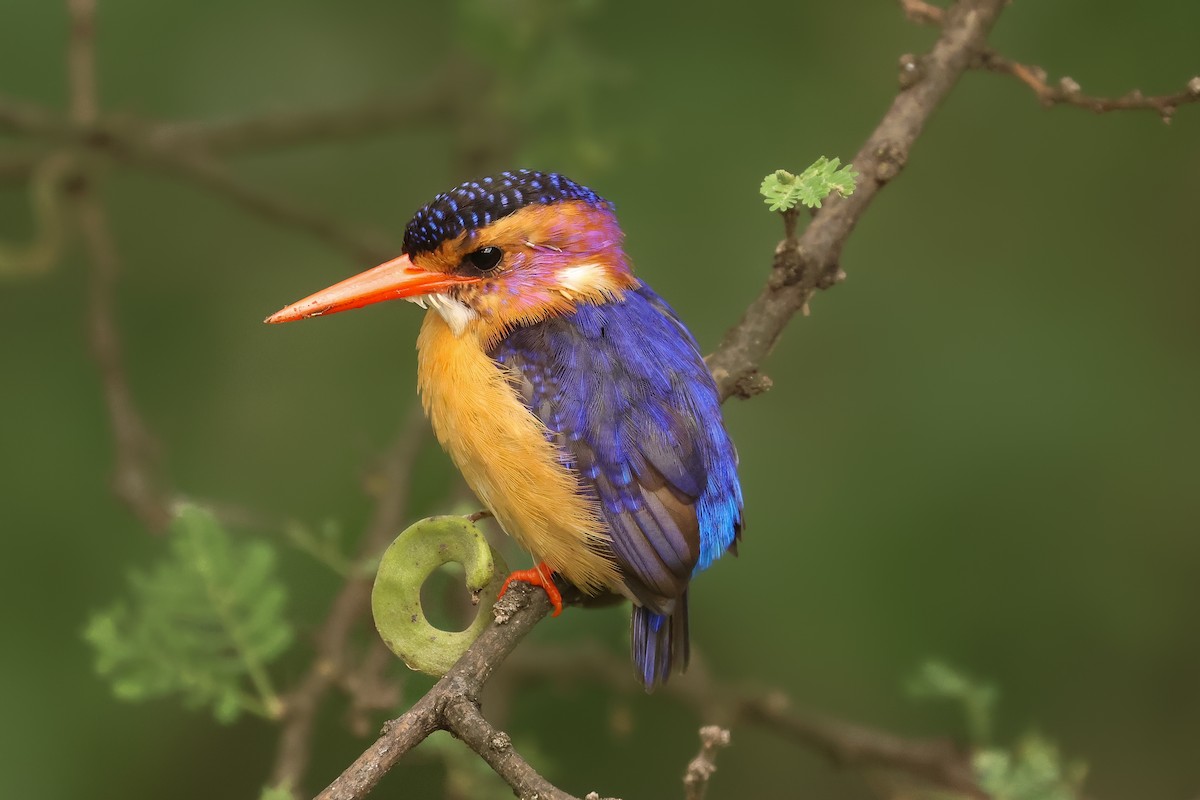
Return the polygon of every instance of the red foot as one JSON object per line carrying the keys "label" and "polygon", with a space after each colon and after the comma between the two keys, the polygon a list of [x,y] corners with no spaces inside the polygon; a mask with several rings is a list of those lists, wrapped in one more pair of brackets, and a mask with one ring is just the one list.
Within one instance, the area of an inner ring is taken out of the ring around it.
{"label": "red foot", "polygon": [[504,595],[510,584],[514,580],[541,587],[545,592],[554,609],[551,617],[556,617],[563,611],[563,603],[561,594],[554,582],[550,569],[543,561],[531,569],[515,571],[507,577],[499,592],[498,598]]}

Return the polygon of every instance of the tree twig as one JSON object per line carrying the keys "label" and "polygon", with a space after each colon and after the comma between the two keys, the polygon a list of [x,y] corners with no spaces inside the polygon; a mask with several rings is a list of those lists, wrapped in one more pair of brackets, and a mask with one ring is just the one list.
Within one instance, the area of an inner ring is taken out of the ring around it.
{"label": "tree twig", "polygon": [[[1188,103],[1200,102],[1200,76],[1191,78],[1183,90],[1172,94],[1147,96],[1137,89],[1119,97],[1103,97],[1084,94],[1078,82],[1066,76],[1060,78],[1054,86],[1048,84],[1046,71],[1040,67],[1021,63],[1004,57],[991,48],[984,48],[972,67],[1009,75],[1022,82],[1032,90],[1043,106],[1069,105],[1101,113],[1123,110],[1149,110],[1155,112],[1168,124],[1178,107]],[[898,0],[907,17],[917,23],[939,26],[944,22],[944,9],[920,0]]]}
{"label": "tree twig", "polygon": [[701,727],[699,734],[701,745],[699,752],[688,764],[683,780],[686,800],[703,800],[707,791],[709,780],[717,769],[715,761],[716,755],[720,750],[730,745],[731,738],[729,730],[713,725]]}
{"label": "tree twig", "polygon": [[907,18],[913,23],[939,26],[943,23],[944,11],[941,7],[919,0],[898,0]]}
{"label": "tree twig", "polygon": [[901,172],[925,124],[984,46],[987,35],[1005,4],[1003,0],[963,0],[947,10],[941,34],[930,53],[922,59],[921,75],[902,89],[881,121],[851,162],[862,176],[852,196],[830,198],[816,214],[799,238],[787,238],[777,246],[769,281],[707,360],[723,399],[735,394],[747,398],[756,393],[754,381],[759,364],[769,353],[793,315],[805,307],[816,290],[831,287],[843,277],[838,263],[846,240],[879,191]]}
{"label": "tree twig", "polygon": [[1125,110],[1144,110],[1156,112],[1164,122],[1169,123],[1178,107],[1185,104],[1200,102],[1200,76],[1192,77],[1182,90],[1172,94],[1147,96],[1137,89],[1118,97],[1105,97],[1086,94],[1074,79],[1064,76],[1053,86],[1048,83],[1046,71],[1039,67],[1020,63],[1004,57],[993,51],[989,50],[981,53],[978,65],[981,69],[1013,76],[1030,88],[1043,106],[1067,105],[1102,113]]}
{"label": "tree twig", "polygon": [[[496,621],[486,629],[448,673],[404,714],[386,725],[381,736],[332,783],[318,796],[318,800],[348,800],[365,796],[400,758],[435,730],[445,729],[478,742],[491,731],[479,726],[477,719],[456,717],[454,722],[447,715],[447,708],[464,701],[472,703],[496,667],[504,660],[517,644],[551,609],[545,593],[527,585],[518,583],[511,586],[509,591],[495,604]],[[512,785],[525,785],[527,778],[519,768],[515,773],[499,773]]]}
{"label": "tree twig", "polygon": [[989,795],[979,786],[971,766],[969,755],[947,739],[910,739],[872,728],[822,716],[788,712],[786,699],[781,694],[744,698],[738,703],[739,717],[822,753],[838,766],[862,768],[881,768],[910,775],[937,786],[980,800],[988,800]]}
{"label": "tree twig", "polygon": [[226,166],[201,149],[173,144],[169,136],[165,144],[156,140],[154,127],[129,123],[67,122],[42,109],[0,95],[0,129],[77,147],[96,155],[109,157],[134,166],[185,180],[217,194],[271,222],[304,231],[364,262],[374,263],[394,256],[398,248],[385,237],[374,233],[364,233],[342,223],[322,212],[311,210],[290,199],[252,185],[239,178]]}
{"label": "tree twig", "polygon": [[237,177],[229,167],[200,151],[157,147],[134,136],[118,136],[110,140],[113,156],[131,164],[183,179],[225,198],[267,221],[309,233],[317,239],[345,252],[358,261],[373,264],[394,257],[400,248],[378,233],[364,232],[337,220],[324,212],[310,209],[284,196],[255,186]]}
{"label": "tree twig", "polygon": [[164,532],[172,516],[169,495],[163,488],[159,470],[159,447],[138,410],[129,386],[122,347],[116,326],[113,296],[117,270],[117,256],[103,207],[93,195],[91,188],[81,182],[74,189],[78,226],[90,262],[88,320],[90,349],[99,371],[112,434],[115,457],[113,488],[117,495],[150,531]]}
{"label": "tree twig", "polygon": [[445,81],[436,81],[428,88],[412,97],[400,98],[374,98],[347,107],[305,111],[280,112],[230,119],[164,123],[153,126],[149,135],[154,145],[170,149],[181,147],[222,155],[233,155],[300,146],[323,141],[364,137],[413,127],[437,124],[449,119],[453,100]]}
{"label": "tree twig", "polygon": [[[393,694],[395,687],[384,684],[378,679],[378,670],[393,663],[391,659],[381,660],[369,650],[363,661],[364,674],[353,678],[348,662],[350,637],[354,629],[366,616],[370,606],[371,578],[360,573],[350,577],[338,592],[322,625],[315,637],[315,658],[309,670],[286,695],[283,727],[272,773],[272,785],[298,786],[309,762],[315,720],[321,701],[339,677],[370,691],[355,696],[361,711],[393,707],[399,698]],[[413,404],[395,441],[381,460],[377,474],[367,482],[375,488],[377,499],[374,513],[360,544],[357,564],[379,555],[399,531],[407,508],[413,465],[426,436],[427,426],[418,404]]]}
{"label": "tree twig", "polygon": [[[713,678],[699,654],[695,652],[688,672],[671,680],[661,691],[693,711],[698,718],[726,727],[751,724],[821,753],[837,766],[862,769],[881,768],[915,777],[928,784],[982,800],[988,798],[974,778],[968,753],[949,739],[913,739],[879,729],[793,708],[783,692],[754,690],[724,685]],[[565,675],[595,682],[614,692],[631,695],[640,691],[627,662],[602,646],[585,644],[562,647],[526,645],[509,658],[503,675],[510,683],[541,682]]]}
{"label": "tree twig", "polygon": [[[91,350],[100,373],[115,448],[114,490],[150,531],[165,530],[171,515],[167,494],[160,488],[156,461],[157,446],[134,402],[127,378],[122,348],[116,326],[113,293],[118,270],[118,259],[102,203],[96,196],[91,176],[80,174],[70,186],[76,207],[79,231],[90,262],[88,325]],[[70,33],[67,52],[70,118],[76,126],[85,127],[93,124],[98,115],[97,84],[94,46],[95,0],[69,0]]]}

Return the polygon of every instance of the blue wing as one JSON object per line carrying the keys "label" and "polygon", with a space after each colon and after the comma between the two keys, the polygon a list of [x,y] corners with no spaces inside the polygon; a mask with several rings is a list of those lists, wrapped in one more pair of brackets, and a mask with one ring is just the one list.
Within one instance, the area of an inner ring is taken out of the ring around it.
{"label": "blue wing", "polygon": [[611,535],[611,546],[626,585],[639,604],[634,613],[634,651],[648,686],[666,678],[673,660],[687,662],[686,589],[691,577],[735,545],[742,526],[742,496],[736,473],[737,455],[722,422],[716,388],[695,341],[667,303],[643,284],[619,302],[582,306],[573,313],[514,330],[490,355],[519,374],[526,406],[546,425],[561,451],[564,464],[578,472],[587,491],[595,492]]}

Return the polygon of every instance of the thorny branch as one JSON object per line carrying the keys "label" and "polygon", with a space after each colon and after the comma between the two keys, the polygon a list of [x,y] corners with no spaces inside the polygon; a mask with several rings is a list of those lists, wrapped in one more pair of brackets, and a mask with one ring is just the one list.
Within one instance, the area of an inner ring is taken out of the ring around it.
{"label": "thorny branch", "polygon": [[[96,84],[94,44],[95,0],[67,0],[71,26],[67,56],[71,98],[68,117],[0,96],[0,131],[26,135],[40,145],[0,159],[0,179],[26,179],[53,149],[68,148],[184,179],[226,198],[269,221],[304,231],[365,261],[379,260],[392,254],[385,237],[365,235],[239,179],[217,157],[453,120],[452,75],[401,101],[375,101],[347,108],[211,122],[153,123],[101,117]],[[1100,111],[1146,108],[1169,120],[1177,106],[1200,100],[1200,78],[1193,78],[1182,93],[1158,96],[1092,97],[1067,77],[1050,87],[1042,70],[1004,58],[983,44],[1005,0],[963,0],[946,10],[920,0],[898,0],[910,19],[944,29],[926,57],[902,59],[902,90],[853,162],[865,179],[851,198],[830,200],[797,237],[798,214],[785,215],[785,237],[776,250],[769,282],[708,360],[723,396],[753,396],[770,385],[756,370],[795,313],[805,310],[814,291],[832,286],[844,276],[839,267],[840,249],[877,192],[900,172],[923,126],[966,68],[1008,73],[1029,86],[1044,105],[1068,104]],[[460,737],[522,796],[571,798],[537,774],[479,711],[478,696],[493,671],[549,609],[544,596],[518,585],[497,608],[503,613],[438,685],[387,727],[380,739],[322,794],[321,798],[361,798],[398,759],[435,729],[448,729]],[[169,494],[159,484],[154,443],[129,391],[115,319],[113,289],[119,262],[92,174],[82,170],[67,183],[91,266],[89,329],[116,445],[116,492],[151,529],[161,529],[169,515]],[[666,690],[702,712],[760,725],[823,752],[837,763],[897,770],[976,797],[984,797],[963,754],[944,740],[912,741],[842,722],[790,713],[778,697],[720,692],[700,666]],[[317,656],[310,671],[289,694],[273,778],[280,784],[296,786],[306,768],[316,710],[331,686],[341,684],[353,695],[357,728],[365,725],[367,712],[395,705],[397,688],[380,677],[390,661],[376,642],[354,667],[349,658],[351,631],[365,617],[370,585],[354,576],[342,588],[316,638]],[[359,552],[366,557],[380,551],[403,518],[410,468],[423,428],[415,412],[381,467],[385,487]],[[614,680],[619,668],[629,686],[628,670],[609,655],[575,661],[578,674]],[[689,771],[688,797],[703,791],[712,752],[706,762]],[[528,660],[517,658],[508,663],[517,673]],[[554,663],[542,653],[538,664]]]}
{"label": "thorny branch", "polygon": [[[1168,124],[1178,107],[1188,103],[1200,102],[1200,76],[1191,77],[1183,90],[1172,94],[1148,96],[1135,89],[1119,97],[1104,97],[1085,94],[1078,82],[1067,76],[1061,77],[1053,87],[1047,83],[1047,72],[1040,67],[1026,64],[1006,58],[990,48],[983,48],[971,67],[1010,75],[1028,86],[1044,106],[1070,105],[1101,113],[1122,110],[1150,110],[1155,112]],[[898,0],[906,15],[913,22],[937,26],[943,25],[945,10],[921,0]]]}

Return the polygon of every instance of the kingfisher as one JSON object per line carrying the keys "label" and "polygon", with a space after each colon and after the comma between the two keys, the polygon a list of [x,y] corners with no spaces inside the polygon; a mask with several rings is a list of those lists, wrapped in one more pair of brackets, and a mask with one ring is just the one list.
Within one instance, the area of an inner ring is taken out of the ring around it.
{"label": "kingfisher", "polygon": [[590,189],[559,174],[520,169],[470,181],[437,195],[414,215],[405,230],[401,256],[293,303],[265,320],[275,324],[328,314],[404,297],[427,310],[418,338],[417,388],[439,442],[499,525],[533,556],[536,566],[508,577],[543,587],[558,616],[563,606],[555,575],[587,596],[620,596],[632,601],[631,650],[638,677],[649,692],[686,667],[689,655],[688,594],[690,581],[726,552],[735,552],[743,525],[743,500],[737,471],[738,457],[722,420],[718,391],[694,338],[670,305],[633,274],[613,205]]}

